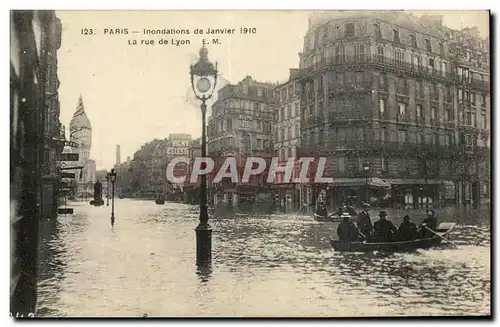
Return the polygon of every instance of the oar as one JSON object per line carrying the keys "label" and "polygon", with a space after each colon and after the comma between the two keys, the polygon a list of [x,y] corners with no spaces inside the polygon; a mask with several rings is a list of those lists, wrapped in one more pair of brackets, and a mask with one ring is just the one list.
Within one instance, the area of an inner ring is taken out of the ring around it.
{"label": "oar", "polygon": [[458,245],[451,241],[447,239],[441,235],[437,233],[431,229],[424,225],[423,227],[430,231],[431,232],[435,235],[439,237],[443,240],[450,244],[451,244],[457,248],[458,248]]}

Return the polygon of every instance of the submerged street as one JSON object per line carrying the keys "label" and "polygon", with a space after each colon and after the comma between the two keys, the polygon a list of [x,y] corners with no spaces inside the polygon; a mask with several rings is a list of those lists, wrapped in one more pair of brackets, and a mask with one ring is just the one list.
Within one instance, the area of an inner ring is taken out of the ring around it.
{"label": "submerged street", "polygon": [[[72,203],[75,215],[60,215],[56,221],[45,221],[42,226],[39,257],[38,316],[103,317],[167,317],[190,316],[247,317],[316,316],[331,317],[421,315],[490,315],[490,212],[481,210],[456,212],[452,209],[436,209],[439,221],[454,221],[458,224],[450,238],[459,245],[458,249],[447,247],[404,254],[366,253],[335,253],[328,242],[336,236],[336,223],[314,221],[311,216],[294,214],[233,214],[210,220],[213,231],[213,262],[210,269],[198,270],[195,264],[195,228],[198,223],[197,207],[171,203],[157,205],[152,201],[116,199],[116,226],[110,226],[110,207],[94,207],[84,203]],[[399,224],[403,214],[388,210],[390,219]],[[418,224],[423,215],[408,212]],[[371,210],[372,218],[378,212]]]}

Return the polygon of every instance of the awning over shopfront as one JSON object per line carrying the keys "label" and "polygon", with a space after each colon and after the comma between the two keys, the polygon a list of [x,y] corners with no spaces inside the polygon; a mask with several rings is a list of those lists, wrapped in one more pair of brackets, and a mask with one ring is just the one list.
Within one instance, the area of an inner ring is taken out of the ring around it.
{"label": "awning over shopfront", "polygon": [[[334,178],[333,183],[327,185],[327,186],[334,187],[358,187],[365,186],[367,181],[365,178],[344,178],[346,179],[338,178],[340,179],[335,179]],[[368,178],[368,186],[372,187],[381,188],[390,188],[391,184],[384,180],[382,180],[378,178]]]}
{"label": "awning over shopfront", "polygon": [[445,181],[441,180],[434,180],[428,179],[427,181],[424,179],[391,179],[389,184],[396,185],[409,185],[413,184],[418,185],[426,185],[424,184],[432,185],[436,185],[445,183]]}

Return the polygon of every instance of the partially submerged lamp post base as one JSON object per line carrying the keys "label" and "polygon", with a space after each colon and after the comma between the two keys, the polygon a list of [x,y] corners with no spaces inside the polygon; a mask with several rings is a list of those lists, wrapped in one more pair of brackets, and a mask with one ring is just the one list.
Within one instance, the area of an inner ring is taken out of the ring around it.
{"label": "partially submerged lamp post base", "polygon": [[211,257],[212,251],[212,244],[211,240],[212,234],[212,229],[208,224],[204,225],[199,224],[195,229],[196,235],[196,265],[201,266],[211,263],[212,255]]}

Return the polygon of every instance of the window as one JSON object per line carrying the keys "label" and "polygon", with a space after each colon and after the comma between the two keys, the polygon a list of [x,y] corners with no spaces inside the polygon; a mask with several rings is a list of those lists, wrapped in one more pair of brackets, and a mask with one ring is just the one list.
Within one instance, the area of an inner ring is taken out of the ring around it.
{"label": "window", "polygon": [[433,136],[433,144],[438,145],[440,144],[439,138],[439,134],[438,133],[434,133]]}
{"label": "window", "polygon": [[451,133],[447,133],[445,137],[445,145],[452,145],[452,137]]}
{"label": "window", "polygon": [[345,58],[344,46],[342,45],[340,45],[335,47],[335,57],[337,61],[343,61]]}
{"label": "window", "polygon": [[466,112],[464,113],[465,117],[465,124],[468,125],[472,125],[472,117],[471,112]]}
{"label": "window", "polygon": [[288,97],[291,98],[293,97],[293,85],[290,85],[288,91]]}
{"label": "window", "polygon": [[257,147],[258,149],[262,149],[263,147],[263,140],[261,139],[257,139]]}
{"label": "window", "polygon": [[375,23],[373,26],[374,33],[376,38],[378,39],[382,38],[380,26],[378,23]]}
{"label": "window", "polygon": [[406,141],[406,131],[400,130],[398,132],[398,142],[403,143],[407,142]]}
{"label": "window", "polygon": [[227,119],[226,121],[227,129],[228,131],[232,131],[233,130],[232,123],[232,119]]}
{"label": "window", "polygon": [[432,48],[431,43],[429,39],[425,39],[426,49],[428,52],[432,52]]}
{"label": "window", "polygon": [[384,57],[384,47],[382,46],[378,46],[377,51],[378,56],[380,57]]}
{"label": "window", "polygon": [[481,105],[482,107],[486,107],[486,95],[481,95]]}
{"label": "window", "polygon": [[483,129],[487,129],[488,128],[487,123],[487,117],[485,112],[483,112],[481,116],[482,122],[482,127]]}
{"label": "window", "polygon": [[286,139],[285,136],[285,130],[283,129],[280,130],[281,136],[281,141],[284,141]]}
{"label": "window", "polygon": [[413,55],[413,65],[417,66],[421,66],[421,59],[419,55]]}
{"label": "window", "polygon": [[476,94],[472,92],[471,91],[470,102],[472,106],[475,106],[476,104]]}
{"label": "window", "polygon": [[262,97],[262,89],[261,88],[257,88],[257,95],[258,97]]}
{"label": "window", "polygon": [[422,107],[421,105],[417,105],[416,108],[416,117],[418,118],[422,118]]}
{"label": "window", "polygon": [[382,127],[380,130],[380,140],[381,142],[390,141],[388,140],[387,129],[383,127]]}
{"label": "window", "polygon": [[437,111],[435,107],[432,107],[431,110],[431,120],[436,120]]}
{"label": "window", "polygon": [[360,44],[355,47],[355,58],[359,60],[360,59],[364,59],[365,53],[365,48],[364,44]]}
{"label": "window", "polygon": [[422,82],[420,81],[416,81],[415,85],[415,89],[416,97],[421,98],[423,98],[422,86]]}
{"label": "window", "polygon": [[429,66],[432,68],[434,68],[434,60],[435,59],[431,58],[429,60]]}
{"label": "window", "polygon": [[417,40],[415,35],[413,34],[411,35],[410,36],[410,42],[412,47],[417,48],[418,48]]}
{"label": "window", "polygon": [[448,107],[444,109],[444,118],[445,122],[450,122],[452,120],[451,109]]}
{"label": "window", "polygon": [[384,115],[385,114],[386,106],[385,99],[381,98],[380,101],[380,111],[381,115]]}
{"label": "window", "polygon": [[281,109],[280,107],[279,121],[283,121],[285,120],[285,116],[284,107],[282,107]]}
{"label": "window", "polygon": [[293,139],[294,138],[292,128],[290,125],[288,128],[288,137],[289,139]]}
{"label": "window", "polygon": [[393,41],[396,43],[400,43],[399,32],[397,29],[393,29]]}
{"label": "window", "polygon": [[381,169],[382,171],[386,171],[388,170],[387,159],[388,158],[382,157],[381,160]]}
{"label": "window", "polygon": [[421,133],[417,133],[417,143],[421,144],[424,143],[424,135]]}
{"label": "window", "polygon": [[463,91],[464,90],[460,89],[458,91],[458,99],[459,101],[463,101]]}
{"label": "window", "polygon": [[404,56],[404,52],[400,50],[394,50],[393,52],[393,56],[395,61],[400,64],[404,62],[405,61]]}
{"label": "window", "polygon": [[406,113],[406,104],[404,103],[400,103],[402,102],[398,103],[399,113],[399,115],[405,115]]}
{"label": "window", "polygon": [[288,150],[288,158],[292,157],[292,147],[289,147]]}
{"label": "window", "polygon": [[292,116],[292,109],[291,105],[287,105],[287,119],[290,119]]}
{"label": "window", "polygon": [[339,172],[344,172],[345,170],[345,157],[337,157],[337,168]]}
{"label": "window", "polygon": [[447,64],[446,62],[442,62],[442,67],[441,69],[443,74],[441,75],[445,76],[447,71]]}
{"label": "window", "polygon": [[353,23],[346,23],[344,29],[344,37],[351,37],[355,36],[355,24]]}
{"label": "window", "polygon": [[440,55],[443,56],[445,55],[445,52],[443,43],[440,42],[439,44],[440,50]]}
{"label": "window", "polygon": [[438,100],[439,98],[439,94],[437,84],[433,83],[432,86],[431,90],[433,99]]}
{"label": "window", "polygon": [[365,131],[363,127],[357,129],[357,140],[360,141],[364,141]]}
{"label": "window", "polygon": [[295,116],[298,117],[300,116],[300,107],[299,103],[295,104],[294,103],[295,109]]}

